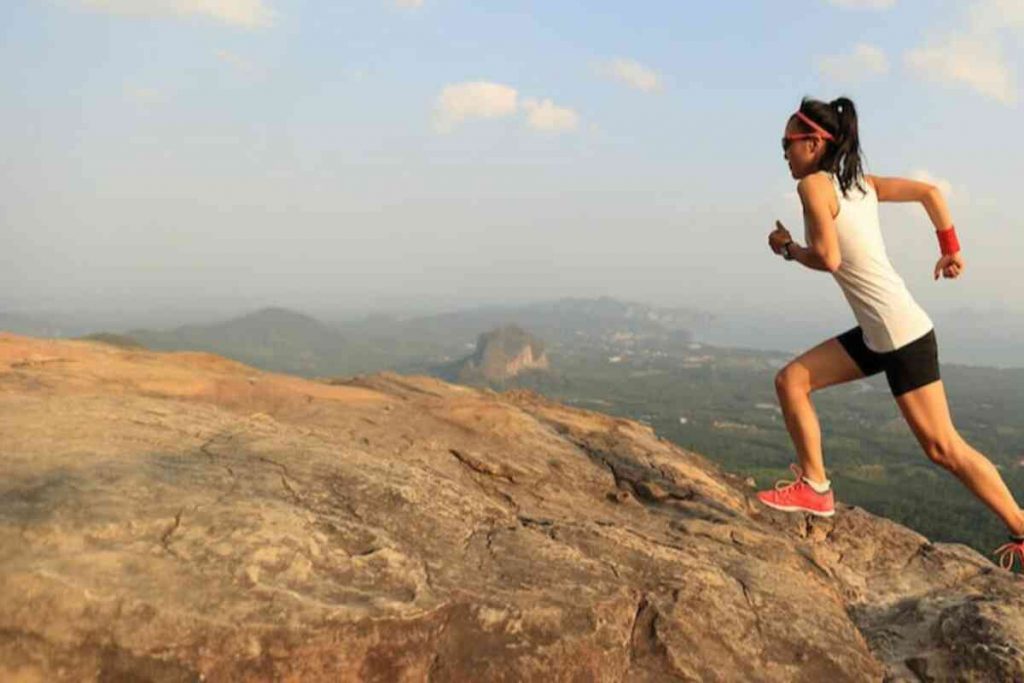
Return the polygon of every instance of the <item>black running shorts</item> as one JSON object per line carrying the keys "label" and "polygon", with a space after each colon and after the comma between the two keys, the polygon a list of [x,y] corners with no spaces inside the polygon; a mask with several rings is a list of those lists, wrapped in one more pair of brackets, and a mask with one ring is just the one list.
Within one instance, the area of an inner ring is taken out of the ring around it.
{"label": "black running shorts", "polygon": [[905,393],[940,379],[936,339],[934,329],[922,336],[893,351],[879,353],[868,348],[864,342],[862,330],[859,326],[842,333],[836,337],[866,377],[884,371],[893,395],[897,397]]}

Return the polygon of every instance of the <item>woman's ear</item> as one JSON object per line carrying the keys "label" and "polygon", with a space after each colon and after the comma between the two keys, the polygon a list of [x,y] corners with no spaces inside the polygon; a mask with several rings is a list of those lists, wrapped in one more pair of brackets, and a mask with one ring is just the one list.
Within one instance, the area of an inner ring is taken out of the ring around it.
{"label": "woman's ear", "polygon": [[812,145],[811,150],[812,154],[817,158],[824,155],[824,152],[827,144],[825,140],[816,137],[811,139]]}

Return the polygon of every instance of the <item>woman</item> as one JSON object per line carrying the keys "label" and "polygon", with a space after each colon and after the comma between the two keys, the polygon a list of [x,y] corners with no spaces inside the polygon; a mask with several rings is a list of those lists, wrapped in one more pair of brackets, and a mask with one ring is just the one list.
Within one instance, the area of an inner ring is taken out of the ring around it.
{"label": "woman", "polygon": [[806,98],[787,123],[781,144],[803,206],[806,247],[795,242],[780,221],[768,237],[771,250],[810,269],[831,272],[849,303],[859,325],[822,343],[789,362],[776,376],[776,390],[800,465],[791,465],[797,480],[757,494],[763,503],[776,509],[830,516],[834,514],[833,495],[823,465],[820,428],[809,394],[814,391],[885,371],[895,401],[927,456],[959,479],[1001,518],[1010,531],[1010,542],[995,550],[1001,566],[1012,570],[1015,556],[1024,564],[1024,515],[992,463],[962,439],[952,424],[938,364],[936,340],[932,320],[914,300],[887,257],[879,227],[878,202],[921,202],[936,229],[941,252],[933,277],[957,278],[965,267],[948,209],[940,192],[932,185],[907,179],[878,177],[863,174],[856,113],[853,102],[843,97],[828,103]]}

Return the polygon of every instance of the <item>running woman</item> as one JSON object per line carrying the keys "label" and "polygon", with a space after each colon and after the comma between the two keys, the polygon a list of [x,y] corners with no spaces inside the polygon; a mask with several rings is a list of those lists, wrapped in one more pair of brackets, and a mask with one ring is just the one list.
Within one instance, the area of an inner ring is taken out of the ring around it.
{"label": "running woman", "polygon": [[789,232],[779,221],[767,240],[773,252],[813,270],[826,271],[834,277],[852,309],[858,326],[819,344],[788,363],[775,377],[776,390],[800,465],[791,465],[797,480],[777,483],[775,489],[758,492],[758,499],[772,508],[830,517],[835,512],[833,494],[823,464],[820,427],[810,396],[813,391],[883,372],[900,410],[928,458],[954,475],[1002,519],[1010,533],[1010,541],[994,551],[1002,567],[1011,570],[1017,557],[1024,567],[1024,515],[993,464],[961,437],[952,423],[939,368],[935,333],[931,319],[913,298],[887,256],[880,229],[878,202],[921,202],[936,229],[941,255],[934,269],[934,277],[959,278],[965,266],[947,205],[936,186],[908,179],[863,174],[856,111],[852,100],[842,97],[827,103],[806,97],[787,122],[781,144],[802,204],[806,247],[794,241]]}

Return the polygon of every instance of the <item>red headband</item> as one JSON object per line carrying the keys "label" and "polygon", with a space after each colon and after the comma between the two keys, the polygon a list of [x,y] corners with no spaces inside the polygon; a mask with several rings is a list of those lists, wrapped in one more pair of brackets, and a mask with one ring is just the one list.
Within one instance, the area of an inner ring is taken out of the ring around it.
{"label": "red headband", "polygon": [[800,111],[798,110],[793,114],[818,133],[825,139],[834,141],[835,140],[834,136],[822,127]]}

